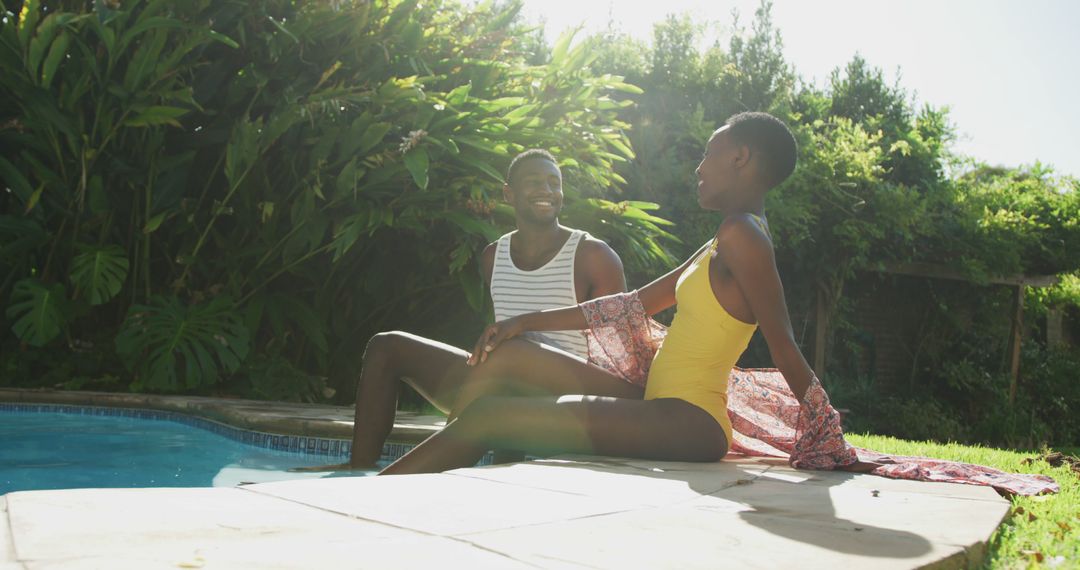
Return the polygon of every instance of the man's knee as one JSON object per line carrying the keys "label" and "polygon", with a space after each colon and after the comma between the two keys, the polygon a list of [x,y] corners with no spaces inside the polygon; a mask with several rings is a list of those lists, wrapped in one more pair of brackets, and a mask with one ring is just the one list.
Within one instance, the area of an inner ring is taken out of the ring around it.
{"label": "man's knee", "polygon": [[389,331],[375,334],[369,340],[366,346],[363,358],[365,362],[377,359],[387,360],[397,358],[409,343],[409,336],[405,333],[398,331]]}

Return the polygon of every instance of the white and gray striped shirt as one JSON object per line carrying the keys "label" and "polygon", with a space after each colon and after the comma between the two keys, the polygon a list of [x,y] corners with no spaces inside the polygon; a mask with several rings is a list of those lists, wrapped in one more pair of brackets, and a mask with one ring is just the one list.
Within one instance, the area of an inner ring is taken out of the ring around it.
{"label": "white and gray striped shirt", "polygon": [[[588,234],[580,230],[573,230],[570,236],[556,255],[540,268],[529,271],[519,269],[513,262],[510,255],[511,232],[502,236],[497,244],[490,289],[496,322],[525,313],[574,305],[578,304],[574,276],[575,257],[579,243]],[[587,345],[583,331],[546,331],[542,332],[530,332],[523,335],[535,342],[550,345],[585,359],[589,358]]]}

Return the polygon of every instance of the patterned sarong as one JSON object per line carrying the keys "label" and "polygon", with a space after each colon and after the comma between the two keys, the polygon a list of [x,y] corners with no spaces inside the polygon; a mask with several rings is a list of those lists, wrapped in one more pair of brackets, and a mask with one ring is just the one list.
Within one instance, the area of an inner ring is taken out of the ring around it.
{"label": "patterned sarong", "polygon": [[[734,431],[729,452],[752,456],[786,457],[793,467],[807,469],[838,469],[860,461],[877,463],[871,474],[900,479],[959,483],[990,486],[1004,494],[1030,495],[1058,492],[1059,488],[1052,478],[1043,475],[1013,474],[982,466],[928,458],[886,455],[852,446],[844,439],[839,416],[817,378],[813,379],[802,401],[798,401],[778,369],[744,369],[734,368],[728,382],[728,412]],[[644,387],[652,360],[666,333],[666,328],[646,315],[636,291],[595,299],[581,305],[590,328],[587,335],[591,362],[636,385]]]}

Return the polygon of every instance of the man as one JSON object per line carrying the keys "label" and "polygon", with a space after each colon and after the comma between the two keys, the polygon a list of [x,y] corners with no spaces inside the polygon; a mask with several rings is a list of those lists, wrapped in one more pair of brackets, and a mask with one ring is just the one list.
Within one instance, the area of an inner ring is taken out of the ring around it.
{"label": "man", "polygon": [[[503,190],[504,199],[514,208],[517,230],[488,245],[481,255],[481,269],[494,303],[497,321],[523,313],[577,303],[626,290],[621,259],[606,243],[559,224],[558,217],[563,204],[562,175],[554,157],[546,151],[534,149],[518,154],[510,164]],[[404,381],[452,419],[469,403],[482,395],[520,395],[580,393],[642,398],[642,388],[622,381],[611,381],[608,375],[598,375],[599,381],[562,376],[556,367],[549,374],[526,379],[504,377],[496,366],[468,366],[469,351],[400,331],[378,333],[368,342],[358,383],[350,463],[311,468],[304,470],[358,469],[373,468],[392,429],[400,382]],[[539,353],[537,362],[562,359],[567,353],[584,362],[589,354],[581,331],[555,331],[530,335],[522,350]]]}

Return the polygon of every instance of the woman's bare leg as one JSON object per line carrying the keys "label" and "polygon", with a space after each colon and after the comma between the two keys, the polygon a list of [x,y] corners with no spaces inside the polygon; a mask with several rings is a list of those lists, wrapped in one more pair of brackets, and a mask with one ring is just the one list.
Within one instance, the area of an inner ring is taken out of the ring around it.
{"label": "woman's bare leg", "polygon": [[519,449],[536,454],[579,453],[686,461],[715,461],[723,457],[727,449],[727,442],[721,426],[705,411],[682,400],[674,399],[639,400],[596,396],[565,396],[560,398],[483,397],[475,401],[442,431],[432,436],[384,470],[382,474],[427,473],[474,465],[489,450],[495,448]]}
{"label": "woman's bare leg", "polygon": [[[482,364],[475,366],[463,380],[454,405],[449,417],[450,422],[472,402],[483,396],[499,395],[510,396],[559,396],[569,394],[578,394],[642,399],[644,390],[640,387],[626,382],[607,371],[559,350],[520,339],[513,339],[506,342]],[[496,448],[493,463],[506,463],[524,460],[524,454],[520,450]]]}
{"label": "woman's bare leg", "polygon": [[521,339],[512,339],[500,345],[499,350],[491,353],[485,362],[476,366],[463,378],[450,414],[451,421],[473,401],[483,396],[495,395],[518,396],[559,396],[571,394],[606,396],[635,399],[642,399],[644,392],[643,388],[629,383],[601,368],[587,363],[564,352]]}

